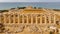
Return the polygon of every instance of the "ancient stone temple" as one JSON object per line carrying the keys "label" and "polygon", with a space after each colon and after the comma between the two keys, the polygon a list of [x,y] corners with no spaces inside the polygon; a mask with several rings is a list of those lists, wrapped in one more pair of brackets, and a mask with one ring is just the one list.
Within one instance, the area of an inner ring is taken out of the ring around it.
{"label": "ancient stone temple", "polygon": [[34,7],[36,8],[29,6],[28,7],[18,8],[13,8],[6,11],[6,10],[0,12],[0,33],[3,34],[60,34],[60,12],[58,11],[57,11],[50,9],[42,8],[38,8]]}

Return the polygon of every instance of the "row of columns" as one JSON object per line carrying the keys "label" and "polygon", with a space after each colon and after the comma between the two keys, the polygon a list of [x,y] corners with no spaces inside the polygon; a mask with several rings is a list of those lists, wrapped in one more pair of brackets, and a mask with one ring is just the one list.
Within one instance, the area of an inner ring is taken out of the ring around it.
{"label": "row of columns", "polygon": [[[47,23],[47,19],[48,19],[49,23],[51,23],[51,17],[52,15],[49,15],[50,16],[44,15],[44,17],[43,17],[43,14],[38,14],[36,15],[36,14],[34,14],[35,16],[33,17],[33,14],[30,14],[31,17],[31,25],[33,23],[33,18],[35,18],[36,21],[36,25],[38,22],[37,22],[38,18],[40,18],[39,22],[40,21],[40,24],[42,24],[43,21],[42,20],[44,18],[45,25]],[[29,17],[28,14],[22,14],[23,15],[17,14],[17,19],[18,19],[17,23],[20,23],[20,16],[22,16],[21,20],[22,19],[22,23],[24,23],[24,16],[26,16],[26,21],[27,21],[27,23],[29,23]],[[6,23],[6,18],[8,18],[10,24],[11,23],[11,19],[13,19],[13,23],[15,23],[16,22],[16,18],[15,18],[16,16],[15,15],[13,15],[13,18],[11,18],[11,15],[8,16],[8,17],[6,17],[6,15],[3,15],[4,18],[4,23]],[[54,24],[56,23],[56,16],[55,15],[53,16],[53,22],[54,22]],[[41,15],[39,17],[37,17],[37,15]],[[48,17],[48,18],[47,18]]]}

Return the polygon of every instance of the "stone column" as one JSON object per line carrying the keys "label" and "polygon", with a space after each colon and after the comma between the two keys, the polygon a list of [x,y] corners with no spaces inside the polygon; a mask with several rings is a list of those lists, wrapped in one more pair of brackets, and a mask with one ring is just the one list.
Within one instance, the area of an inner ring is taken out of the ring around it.
{"label": "stone column", "polygon": [[45,19],[45,24],[47,24],[47,17],[48,16],[44,15]]}
{"label": "stone column", "polygon": [[36,16],[36,25],[37,23],[37,14]]}
{"label": "stone column", "polygon": [[6,15],[4,13],[3,17],[4,15],[4,23],[6,23]]}
{"label": "stone column", "polygon": [[56,24],[56,15],[54,13],[54,24]]}
{"label": "stone column", "polygon": [[22,16],[22,22],[24,25],[24,13]]}
{"label": "stone column", "polygon": [[15,13],[13,16],[13,23],[15,23]]}
{"label": "stone column", "polygon": [[18,14],[18,23],[20,23],[20,17],[19,19],[20,14]]}
{"label": "stone column", "polygon": [[9,13],[8,20],[9,18],[9,23],[11,23],[11,15]]}
{"label": "stone column", "polygon": [[51,24],[51,15],[49,15],[49,24]]}
{"label": "stone column", "polygon": [[[40,17],[38,18],[40,19]],[[40,21],[41,20],[39,20],[39,21]],[[40,22],[39,23],[40,25]]]}
{"label": "stone column", "polygon": [[0,24],[1,22],[1,16],[2,14],[0,12]]}
{"label": "stone column", "polygon": [[31,13],[31,24],[33,24],[33,15]]}
{"label": "stone column", "polygon": [[27,25],[29,23],[28,14],[26,15],[27,17]]}
{"label": "stone column", "polygon": [[40,24],[42,24],[42,13],[40,19]]}

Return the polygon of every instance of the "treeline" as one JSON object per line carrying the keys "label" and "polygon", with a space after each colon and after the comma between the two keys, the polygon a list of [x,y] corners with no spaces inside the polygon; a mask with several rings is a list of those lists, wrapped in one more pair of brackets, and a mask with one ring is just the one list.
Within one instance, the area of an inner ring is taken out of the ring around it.
{"label": "treeline", "polygon": [[60,11],[60,9],[52,9],[55,11]]}
{"label": "treeline", "polygon": [[7,10],[0,10],[0,13],[7,12],[9,11]]}

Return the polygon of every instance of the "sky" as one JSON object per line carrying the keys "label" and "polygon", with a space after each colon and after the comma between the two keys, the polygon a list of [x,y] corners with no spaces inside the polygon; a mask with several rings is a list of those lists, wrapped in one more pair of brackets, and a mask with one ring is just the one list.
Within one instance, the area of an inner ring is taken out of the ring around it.
{"label": "sky", "polygon": [[60,0],[0,0],[0,2],[60,2]]}

